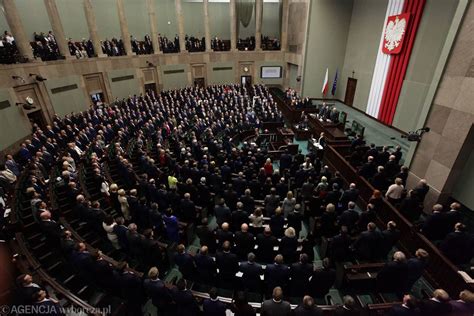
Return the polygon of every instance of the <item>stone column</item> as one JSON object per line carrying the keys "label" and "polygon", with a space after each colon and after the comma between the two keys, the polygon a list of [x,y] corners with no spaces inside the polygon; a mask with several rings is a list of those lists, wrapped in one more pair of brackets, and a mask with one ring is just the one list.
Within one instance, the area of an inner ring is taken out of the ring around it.
{"label": "stone column", "polygon": [[281,26],[281,39],[280,41],[281,51],[286,51],[288,48],[288,32],[289,12],[289,1],[291,0],[282,0],[282,16],[281,21],[282,25]]}
{"label": "stone column", "polygon": [[230,0],[229,8],[230,12],[230,22],[231,42],[231,51],[236,51],[237,49],[237,22],[236,5],[236,1],[234,0]]}
{"label": "stone column", "polygon": [[18,13],[17,8],[13,0],[3,0],[3,7],[5,11],[5,16],[9,26],[11,34],[15,38],[15,42],[17,47],[20,54],[25,57],[32,61],[33,61],[33,54],[32,49],[27,36],[26,35]]}
{"label": "stone column", "polygon": [[99,57],[106,57],[107,55],[102,52],[102,50],[98,33],[95,15],[92,5],[91,0],[84,0],[84,10],[89,31],[90,40],[92,41],[93,46],[95,55]]}
{"label": "stone column", "polygon": [[45,5],[51,25],[53,33],[55,37],[59,50],[60,54],[67,59],[74,58],[70,54],[61,20],[55,0],[44,0]]}
{"label": "stone column", "polygon": [[156,54],[162,53],[159,46],[157,27],[155,8],[154,0],[146,0],[148,13],[149,17],[150,27],[150,34],[154,51],[155,55]]}
{"label": "stone column", "polygon": [[124,7],[123,0],[116,0],[117,4],[117,8],[119,19],[122,39],[126,55],[133,55],[132,50],[130,34],[128,28],[128,26],[125,15],[125,11]]}
{"label": "stone column", "polygon": [[185,42],[184,19],[183,16],[181,0],[175,0],[175,7],[177,20],[178,28],[178,32],[180,49],[181,53],[186,51]]}
{"label": "stone column", "polygon": [[209,0],[203,0],[204,19],[205,39],[206,52],[210,52],[212,51],[211,46],[211,38],[209,17],[208,4]]}
{"label": "stone column", "polygon": [[263,0],[256,0],[255,14],[256,23],[255,44],[255,50],[260,52],[261,48],[261,36],[262,36],[261,32],[262,26],[263,6]]}

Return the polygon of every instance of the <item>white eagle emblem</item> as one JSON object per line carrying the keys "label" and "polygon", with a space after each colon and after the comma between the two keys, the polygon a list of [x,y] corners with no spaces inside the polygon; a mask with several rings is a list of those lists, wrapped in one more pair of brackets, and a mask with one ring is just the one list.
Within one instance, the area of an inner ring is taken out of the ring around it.
{"label": "white eagle emblem", "polygon": [[406,26],[406,22],[405,18],[399,19],[397,15],[395,21],[391,21],[387,24],[384,39],[385,37],[385,42],[386,41],[384,45],[386,49],[390,51],[399,46],[405,32]]}

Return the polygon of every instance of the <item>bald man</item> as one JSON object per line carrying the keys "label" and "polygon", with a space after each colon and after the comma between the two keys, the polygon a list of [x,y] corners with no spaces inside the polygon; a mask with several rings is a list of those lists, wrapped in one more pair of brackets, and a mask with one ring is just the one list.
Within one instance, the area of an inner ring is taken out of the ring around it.
{"label": "bald man", "polygon": [[248,256],[246,255],[252,251],[253,251],[255,244],[255,239],[253,234],[248,231],[249,227],[245,223],[241,225],[241,230],[235,233],[235,245],[236,243],[235,251],[238,256],[239,256],[239,259],[243,260]]}
{"label": "bald man", "polygon": [[262,303],[261,314],[263,316],[291,316],[291,307],[288,302],[283,300],[283,292],[281,287],[275,287],[273,290],[271,299],[267,300]]}
{"label": "bald man", "polygon": [[302,303],[297,306],[293,312],[293,316],[320,316],[322,315],[322,311],[316,304],[315,306],[314,300],[311,296],[305,295],[303,299]]}
{"label": "bald man", "polygon": [[216,266],[215,262],[211,256],[209,256],[209,251],[207,246],[202,246],[199,253],[194,257],[195,262],[198,273],[197,277],[199,281],[205,284],[214,284],[215,278],[217,274]]}

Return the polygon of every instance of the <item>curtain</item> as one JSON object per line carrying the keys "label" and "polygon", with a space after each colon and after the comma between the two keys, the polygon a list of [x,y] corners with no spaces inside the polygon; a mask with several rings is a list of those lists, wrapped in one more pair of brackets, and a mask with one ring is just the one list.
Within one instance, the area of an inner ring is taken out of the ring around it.
{"label": "curtain", "polygon": [[251,20],[254,11],[255,5],[255,0],[236,0],[236,7],[237,21],[241,23],[244,27],[248,26]]}

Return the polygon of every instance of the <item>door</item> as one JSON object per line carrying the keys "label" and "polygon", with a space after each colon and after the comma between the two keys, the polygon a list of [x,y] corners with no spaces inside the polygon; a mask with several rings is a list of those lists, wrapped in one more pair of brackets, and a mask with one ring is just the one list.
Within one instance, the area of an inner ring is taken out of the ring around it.
{"label": "door", "polygon": [[45,130],[47,124],[45,119],[41,110],[37,110],[37,111],[27,113],[27,116],[33,127],[34,122],[35,123],[43,130]]}
{"label": "door", "polygon": [[252,83],[252,76],[245,75],[247,76],[241,76],[241,83],[243,86],[247,85],[251,85]]}
{"label": "door", "polygon": [[204,88],[205,86],[205,79],[203,78],[195,78],[194,81],[194,86]]}
{"label": "door", "polygon": [[148,83],[144,85],[145,92],[153,91],[154,94],[157,95],[156,84],[154,83]]}
{"label": "door", "polygon": [[353,78],[348,78],[347,83],[346,91],[345,96],[344,103],[349,106],[353,106],[353,104],[356,88],[357,83],[357,79]]}

